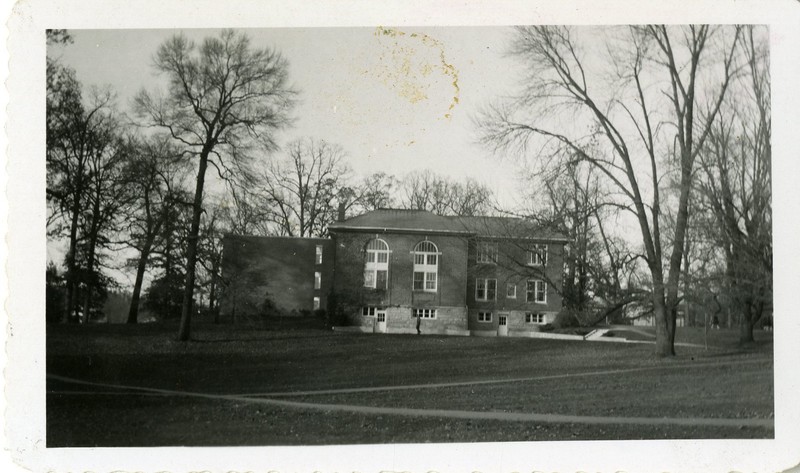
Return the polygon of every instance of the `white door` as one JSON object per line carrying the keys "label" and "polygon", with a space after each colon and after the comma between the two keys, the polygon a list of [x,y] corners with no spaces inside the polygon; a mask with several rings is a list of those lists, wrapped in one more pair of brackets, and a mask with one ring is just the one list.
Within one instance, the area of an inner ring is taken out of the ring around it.
{"label": "white door", "polygon": [[508,336],[507,314],[499,314],[498,317],[498,336]]}
{"label": "white door", "polygon": [[386,310],[376,310],[376,321],[377,319],[376,331],[380,333],[386,333]]}

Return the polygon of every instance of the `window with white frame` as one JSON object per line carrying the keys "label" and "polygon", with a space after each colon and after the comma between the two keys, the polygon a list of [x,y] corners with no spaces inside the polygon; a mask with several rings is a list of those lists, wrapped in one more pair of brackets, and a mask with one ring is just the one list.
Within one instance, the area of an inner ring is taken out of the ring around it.
{"label": "window with white frame", "polygon": [[438,263],[440,254],[436,245],[429,241],[425,240],[418,243],[412,252],[414,260],[413,275],[413,291],[437,292],[437,287]]}
{"label": "window with white frame", "polygon": [[323,249],[323,245],[316,245],[315,262],[316,265],[322,264]]}
{"label": "window with white frame", "polygon": [[314,289],[320,289],[321,287],[321,273],[319,272],[315,272],[314,275]]}
{"label": "window with white frame", "polygon": [[507,283],[506,299],[507,298],[512,299],[516,299],[516,284],[512,283]]}
{"label": "window with white frame", "polygon": [[367,243],[364,272],[364,287],[379,289],[386,289],[388,285],[389,248],[385,241],[376,238],[371,240]]}
{"label": "window with white frame", "polygon": [[413,317],[417,318],[417,317],[425,319],[436,319],[436,315],[437,311],[436,309],[424,309],[422,308],[418,309],[416,307],[413,311]]}
{"label": "window with white frame", "polygon": [[313,310],[317,310],[320,309],[320,298],[318,297],[314,297],[313,300]]}
{"label": "window with white frame", "polygon": [[528,264],[535,266],[543,266],[547,264],[548,249],[548,245],[544,244],[535,244],[532,249],[528,251]]}
{"label": "window with white frame", "polygon": [[480,322],[491,322],[492,320],[492,312],[478,312],[477,317],[477,321]]}
{"label": "window with white frame", "polygon": [[527,281],[527,302],[546,303],[546,286],[545,281],[536,279],[532,279]]}
{"label": "window with white frame", "polygon": [[476,259],[477,263],[491,263],[496,264],[498,259],[498,246],[496,242],[480,241],[477,244],[477,255]]}
{"label": "window with white frame", "polygon": [[525,316],[525,321],[526,323],[535,324],[544,324],[545,322],[545,318],[544,314],[540,313],[526,313]]}
{"label": "window with white frame", "polygon": [[476,278],[476,286],[475,299],[481,301],[496,300],[496,291],[497,279],[492,279]]}

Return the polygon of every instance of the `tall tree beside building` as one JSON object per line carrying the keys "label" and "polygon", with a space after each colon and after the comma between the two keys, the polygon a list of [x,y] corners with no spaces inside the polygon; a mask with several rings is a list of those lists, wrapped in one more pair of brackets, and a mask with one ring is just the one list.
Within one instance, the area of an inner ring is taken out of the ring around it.
{"label": "tall tree beside building", "polygon": [[203,209],[203,194],[207,169],[210,164],[222,179],[246,179],[251,173],[251,163],[254,157],[275,148],[274,133],[290,124],[290,114],[295,94],[288,84],[288,64],[277,51],[268,48],[258,49],[251,46],[249,36],[226,29],[216,37],[206,37],[199,46],[181,34],[172,37],[160,46],[154,57],[155,69],[167,78],[169,84],[165,94],[151,94],[143,90],[135,98],[136,113],[145,125],[158,128],[169,134],[184,153],[196,162],[197,174],[187,246],[186,277],[180,326],[178,340],[189,340],[194,291],[200,219]]}
{"label": "tall tree beside building", "polygon": [[[578,159],[594,166],[618,194],[620,205],[631,210],[638,224],[652,286],[652,301],[656,324],[656,353],[661,356],[673,356],[679,279],[681,273],[689,200],[697,157],[705,144],[733,78],[741,66],[740,27],[701,26],[635,26],[604,31],[590,37],[584,35],[590,30],[565,27],[534,26],[517,28],[510,53],[522,61],[528,72],[519,100],[493,107],[481,119],[484,142],[497,149],[521,151],[537,149],[539,166],[563,166]],[[663,237],[660,220],[665,202],[675,207],[676,222],[672,238]],[[662,196],[661,177],[674,172],[678,185],[676,196]]]}

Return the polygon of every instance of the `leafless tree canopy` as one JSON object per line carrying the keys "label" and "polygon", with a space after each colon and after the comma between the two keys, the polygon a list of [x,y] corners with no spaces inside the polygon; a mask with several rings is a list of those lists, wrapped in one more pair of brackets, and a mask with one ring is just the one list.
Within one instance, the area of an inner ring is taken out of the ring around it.
{"label": "leafless tree canopy", "polygon": [[493,211],[493,195],[490,189],[471,178],[461,183],[436,174],[429,170],[409,172],[401,181],[401,203],[406,209],[425,210],[441,215],[459,215],[463,216],[486,215]]}
{"label": "leafless tree canopy", "polygon": [[291,142],[286,148],[286,158],[272,161],[267,167],[258,193],[260,197],[259,205],[265,211],[264,219],[273,225],[275,234],[290,236],[322,236],[327,230],[327,225],[334,221],[350,171],[349,167],[345,162],[345,155],[340,146],[321,140],[305,138]]}
{"label": "leafless tree canopy", "polygon": [[185,153],[199,160],[191,226],[188,243],[185,292],[179,338],[189,340],[199,230],[205,174],[209,163],[214,166],[221,178],[247,180],[252,174],[250,166],[254,151],[275,148],[274,131],[288,125],[295,93],[288,85],[287,63],[278,52],[270,49],[252,49],[248,36],[227,29],[217,37],[208,37],[198,46],[182,35],[176,35],[161,45],[154,58],[154,67],[169,80],[165,95],[154,95],[142,90],[135,99],[136,113],[145,125],[165,131],[183,148]]}
{"label": "leafless tree canopy", "polygon": [[[640,229],[643,253],[651,277],[653,304],[657,322],[657,353],[668,356],[674,354],[674,333],[680,271],[685,243],[689,202],[698,156],[704,148],[733,82],[746,72],[747,61],[742,46],[743,29],[739,27],[701,26],[637,26],[599,31],[566,27],[535,26],[518,28],[510,53],[522,61],[530,74],[516,100],[491,106],[479,119],[485,143],[499,151],[535,155],[542,174],[580,162],[592,165],[619,196],[618,204],[633,214]],[[675,223],[669,236],[663,235],[662,218],[665,206],[675,210]],[[664,196],[664,178],[675,175],[676,191]]]}

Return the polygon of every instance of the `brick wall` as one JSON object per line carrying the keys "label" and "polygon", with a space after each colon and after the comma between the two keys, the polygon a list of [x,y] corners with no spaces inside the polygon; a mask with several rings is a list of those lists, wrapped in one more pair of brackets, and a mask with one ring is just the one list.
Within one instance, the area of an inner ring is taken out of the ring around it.
{"label": "brick wall", "polygon": [[[509,314],[509,331],[520,328],[511,324],[520,317],[524,328],[529,326],[524,324],[524,314],[528,312],[545,314],[546,323],[550,323],[561,309],[562,301],[560,293],[562,286],[563,244],[556,242],[496,240],[486,240],[476,239],[469,242],[467,289],[467,304],[469,308],[469,329],[475,331],[497,330],[498,316],[501,311]],[[527,282],[530,278],[544,280],[546,285],[546,303],[541,303],[527,300]],[[528,248],[534,243],[547,243],[547,264],[542,266],[533,266],[528,264]],[[496,292],[494,300],[477,300],[476,295],[476,284],[479,279],[495,279],[497,283]],[[485,240],[497,245],[497,263],[478,262],[478,245]],[[478,312],[493,312],[492,323],[478,322]],[[508,286],[513,286],[516,290],[509,294]]]}
{"label": "brick wall", "polygon": [[[318,296],[321,309],[325,309],[333,285],[334,247],[332,240],[319,238],[261,237],[226,235],[223,242],[223,260],[222,264],[223,292],[220,302],[221,315],[228,315],[235,311],[243,316],[261,313],[266,299],[271,300],[279,311],[286,313],[304,310],[313,311],[314,298]],[[322,264],[316,264],[316,249],[318,245],[322,247]],[[321,274],[321,287],[315,290],[315,272]]]}
{"label": "brick wall", "polygon": [[[375,233],[336,232],[336,254],[334,291],[349,299],[354,308],[362,305],[417,307],[463,307],[466,294],[466,271],[467,243],[466,239],[455,236],[389,233],[376,236],[386,242],[390,249],[388,282],[387,289],[365,288],[363,276],[365,260],[365,248],[368,241],[376,237]],[[437,292],[413,291],[413,256],[412,252],[418,243],[427,239],[437,246],[440,253],[438,260]]]}

